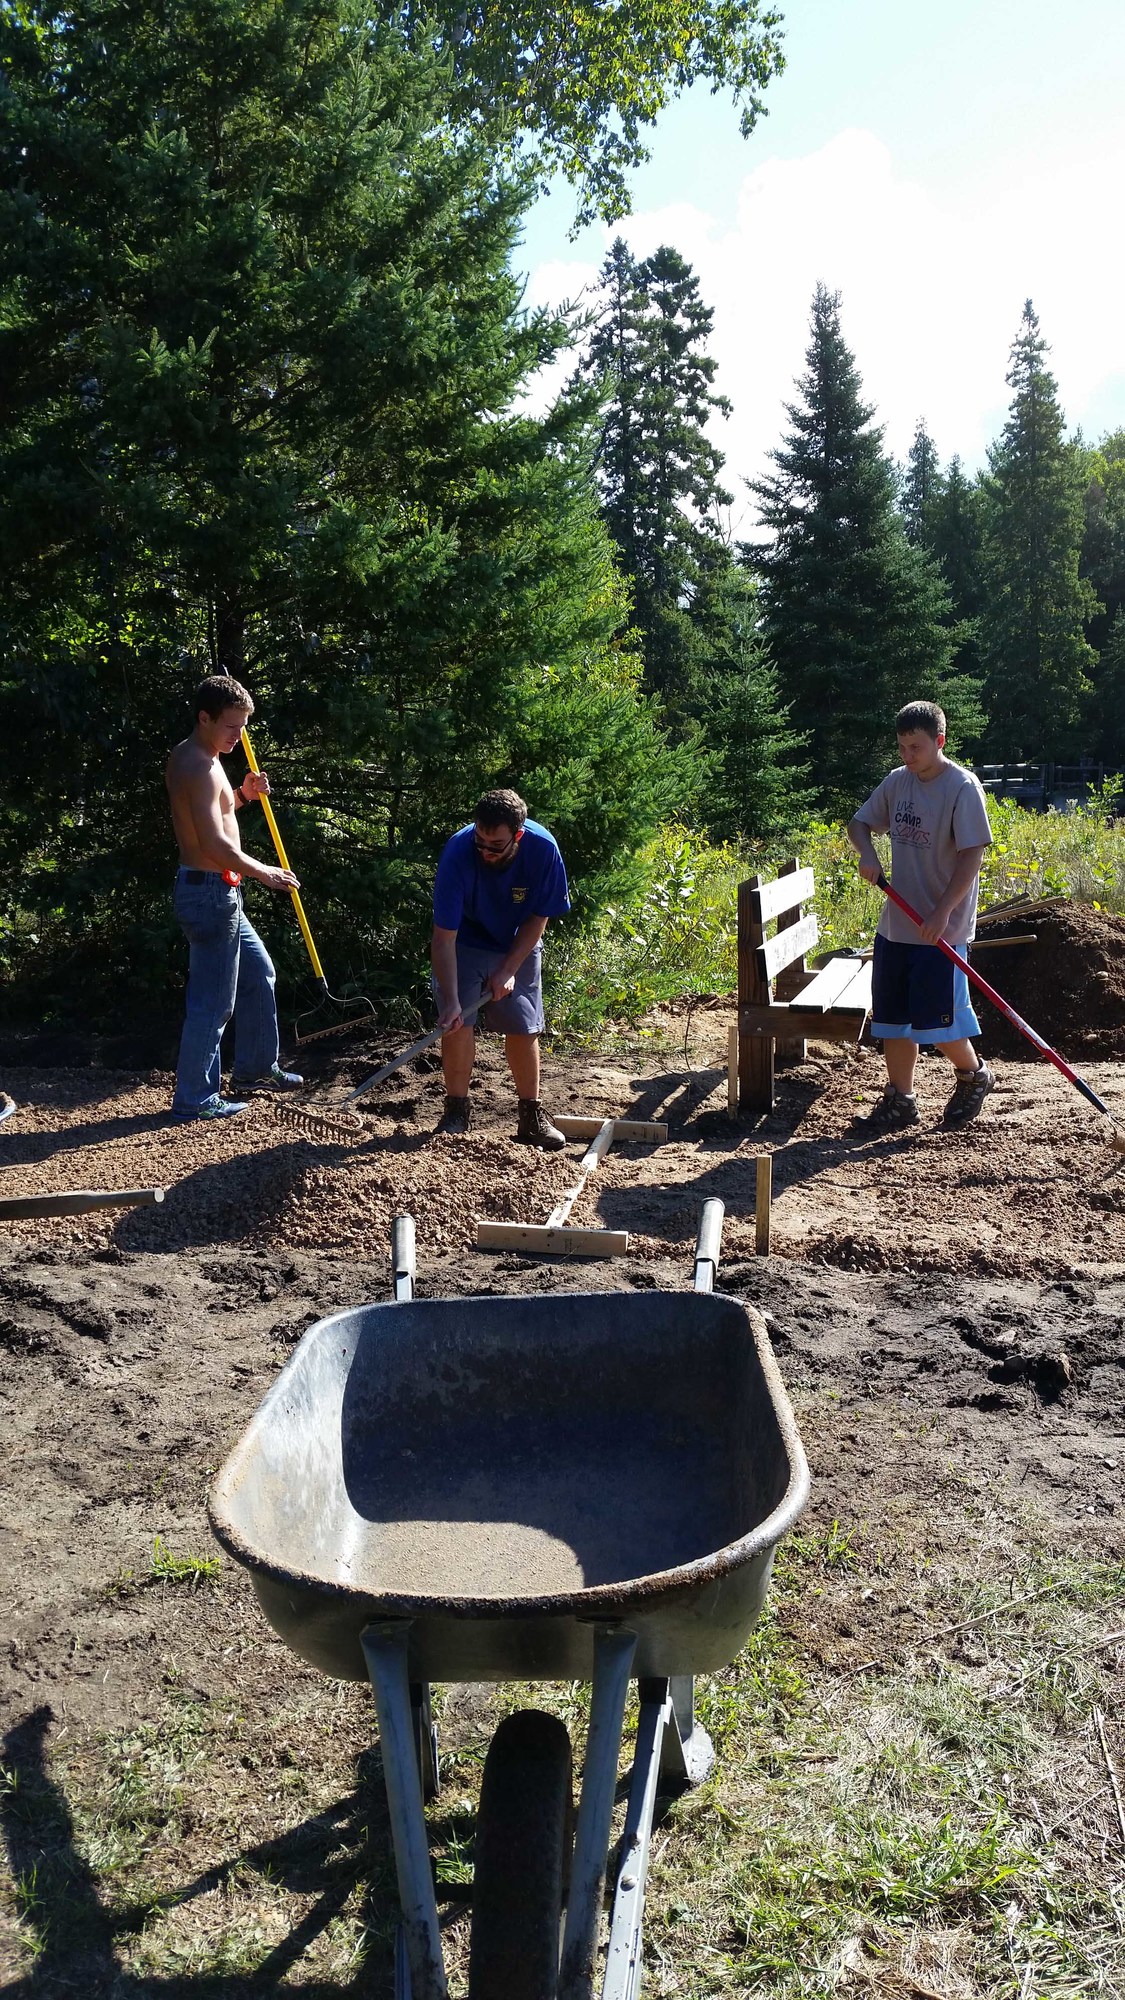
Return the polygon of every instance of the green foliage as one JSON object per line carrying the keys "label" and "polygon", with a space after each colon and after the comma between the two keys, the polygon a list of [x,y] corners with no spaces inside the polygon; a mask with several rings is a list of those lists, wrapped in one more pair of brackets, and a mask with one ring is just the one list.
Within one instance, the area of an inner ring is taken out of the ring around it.
{"label": "green foliage", "polygon": [[[680,825],[667,826],[642,852],[632,889],[555,947],[548,970],[552,1023],[561,1030],[587,1033],[606,1017],[635,1020],[658,1003],[708,993],[731,994],[737,986],[737,888],[754,872],[770,876],[791,856],[814,869],[820,953],[869,946],[883,905],[882,895],[859,878],[855,852],[842,825],[813,818],[797,829],[745,846],[711,843]],[[1017,895],[1067,895],[1103,910],[1125,914],[1125,821],[1120,816],[1123,782],[1115,779],[1087,806],[1071,813],[1033,813],[1011,801],[987,800],[994,841],[983,862],[981,882],[981,908]]]}
{"label": "green foliage", "polygon": [[[0,184],[0,515],[9,585],[0,619],[0,723],[23,746],[0,810],[0,917],[7,954],[39,1012],[58,1011],[70,991],[103,1016],[127,992],[128,1011],[173,1000],[183,963],[167,908],[171,845],[160,771],[169,743],[191,725],[184,698],[204,671],[227,671],[248,682],[260,707],[254,735],[334,982],[411,987],[424,950],[433,859],[482,787],[552,768],[533,811],[561,801],[559,834],[575,833],[581,872],[596,881],[691,795],[696,778],[683,759],[669,761],[617,635],[626,608],[591,486],[593,400],[574,393],[538,420],[520,407],[522,385],[567,339],[562,323],[523,312],[508,261],[530,181],[499,173],[486,135],[447,127],[449,69],[396,26],[374,27],[346,1],[178,0],[156,13],[105,0],[72,19],[33,1],[0,15],[10,132]],[[304,969],[287,910],[266,926],[285,973]],[[244,815],[242,836],[269,854],[258,815]]]}
{"label": "green foliage", "polygon": [[952,670],[948,596],[930,556],[909,542],[896,509],[894,476],[841,331],[839,296],[817,286],[806,372],[798,384],[800,401],[787,406],[791,429],[783,445],[771,455],[777,472],[754,486],[770,541],[748,546],[745,554],[762,578],[764,633],[795,726],[809,741],[813,782],[830,813],[851,814],[885,769],[883,746],[899,706],[920,695],[942,702],[955,732],[972,735],[979,722],[974,685]]}
{"label": "green foliage", "polygon": [[1108,911],[1125,914],[1125,821],[1120,819],[1122,779],[1111,780],[1089,805],[1064,814],[1051,810],[1044,814],[1029,812],[1011,801],[988,800],[994,842],[985,855],[981,878],[981,907],[1020,895],[1043,896],[1066,895]]}
{"label": "green foliage", "polygon": [[703,568],[726,553],[718,533],[717,510],[732,498],[719,483],[723,459],[705,428],[713,412],[729,415],[730,404],[712,389],[717,366],[706,350],[714,315],[702,300],[694,273],[674,249],[664,246],[639,263],[618,238],[603,267],[600,300],[581,371],[594,378],[606,400],[598,459],[604,517],[633,593],[634,613],[644,656],[646,685],[681,727],[699,710],[701,694],[692,599]]}
{"label": "green foliage", "polygon": [[694,82],[708,82],[713,92],[728,90],[739,109],[742,133],[748,136],[762,110],[761,91],[785,67],[778,34],[782,17],[759,9],[758,0],[625,0],[609,8],[598,0],[577,0],[552,8],[511,0],[502,8],[423,5],[403,9],[401,17],[451,57],[453,66],[452,114],[457,120],[484,124],[495,142],[530,155],[539,178],[560,169],[579,190],[580,204],[576,227],[600,215],[611,221],[629,211],[626,175],[649,157],[642,135],[668,103]]}
{"label": "green foliage", "polygon": [[1055,383],[1043,360],[1047,348],[1030,300],[1026,302],[1007,377],[1014,395],[1002,438],[990,455],[987,558],[988,590],[982,625],[990,742],[1004,758],[1056,755],[1078,746],[1078,729],[1094,658],[1082,629],[1097,607],[1092,587],[1078,572],[1086,478],[1081,454],[1066,445]]}

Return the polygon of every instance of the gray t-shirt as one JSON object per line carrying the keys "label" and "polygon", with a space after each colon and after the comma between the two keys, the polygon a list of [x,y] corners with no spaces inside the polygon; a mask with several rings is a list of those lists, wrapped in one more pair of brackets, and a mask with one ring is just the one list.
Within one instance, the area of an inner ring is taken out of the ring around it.
{"label": "gray t-shirt", "polygon": [[[976,775],[948,761],[932,779],[922,781],[903,766],[889,773],[854,816],[873,832],[889,834],[892,845],[890,879],[893,886],[922,915],[932,909],[947,888],[960,850],[992,844],[984,792]],[[969,942],[975,933],[979,878],[952,913],[944,937],[956,947]],[[918,928],[887,899],[878,924],[878,932],[893,942],[919,943]]]}

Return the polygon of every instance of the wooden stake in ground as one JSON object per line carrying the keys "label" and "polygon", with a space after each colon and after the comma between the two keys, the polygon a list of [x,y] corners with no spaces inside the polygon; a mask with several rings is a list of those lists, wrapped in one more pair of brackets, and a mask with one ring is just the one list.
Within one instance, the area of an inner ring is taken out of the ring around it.
{"label": "wooden stake in ground", "polygon": [[755,1227],[755,1249],[758,1256],[770,1255],[770,1238],[772,1195],[772,1155],[766,1154],[757,1156],[756,1167]]}

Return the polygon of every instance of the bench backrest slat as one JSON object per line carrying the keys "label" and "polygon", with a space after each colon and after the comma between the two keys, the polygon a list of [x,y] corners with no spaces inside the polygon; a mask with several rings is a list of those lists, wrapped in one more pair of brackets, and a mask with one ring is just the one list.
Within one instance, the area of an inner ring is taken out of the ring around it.
{"label": "bench backrest slat", "polygon": [[757,921],[762,925],[795,907],[815,893],[814,871],[807,866],[777,877],[774,881],[762,884],[753,891],[754,914]]}
{"label": "bench backrest slat", "polygon": [[815,947],[820,935],[816,915],[811,914],[779,932],[773,939],[766,941],[757,947],[755,955],[760,979],[771,982],[782,969]]}

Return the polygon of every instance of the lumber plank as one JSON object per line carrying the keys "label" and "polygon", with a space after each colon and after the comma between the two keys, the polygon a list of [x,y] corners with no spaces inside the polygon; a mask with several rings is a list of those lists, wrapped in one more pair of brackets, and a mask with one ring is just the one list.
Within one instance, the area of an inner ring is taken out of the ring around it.
{"label": "lumber plank", "polygon": [[779,933],[776,937],[757,946],[755,956],[760,979],[765,982],[771,982],[783,968],[815,947],[819,936],[818,919],[810,914]]}
{"label": "lumber plank", "polygon": [[[629,1143],[661,1143],[667,1139],[668,1127],[666,1122],[614,1119],[614,1144]],[[567,1138],[591,1140],[597,1138],[607,1120],[605,1118],[552,1114],[552,1122]]]}
{"label": "lumber plank", "polygon": [[869,1009],[861,1007],[822,1014],[802,1013],[799,1006],[790,1006],[782,1016],[775,1005],[772,1009],[749,1007],[740,1010],[740,1032],[746,1039],[766,1042],[782,1033],[799,1035],[810,1040],[856,1042],[862,1032]]}
{"label": "lumber plank", "polygon": [[755,1205],[755,1253],[760,1256],[768,1256],[770,1252],[772,1197],[772,1155],[767,1153],[757,1156],[756,1163]]}
{"label": "lumber plank", "polygon": [[476,1246],[485,1249],[510,1249],[542,1254],[605,1257],[626,1254],[629,1244],[629,1232],[605,1230],[489,1222],[477,1220]]}
{"label": "lumber plank", "polygon": [[781,874],[773,882],[761,882],[753,891],[755,915],[758,922],[764,924],[795,907],[815,893],[814,873],[811,867],[798,867],[790,872]]}
{"label": "lumber plank", "polygon": [[102,1208],[160,1204],[165,1198],[164,1187],[109,1191],[76,1190],[52,1194],[0,1198],[0,1220],[79,1214]]}
{"label": "lumber plank", "polygon": [[828,964],[816,972],[812,980],[792,997],[803,1010],[824,1011],[835,1005],[838,998],[862,969],[863,961],[853,957],[837,956],[829,960]]}

